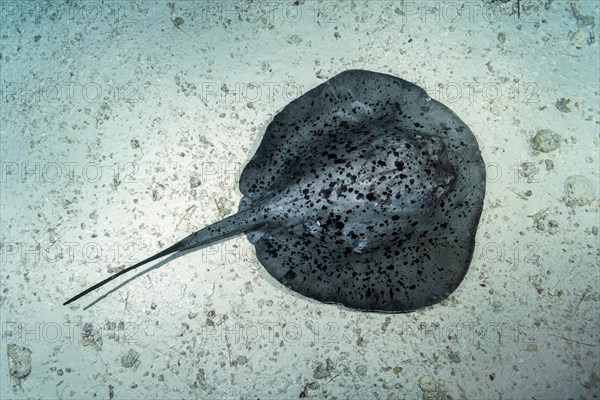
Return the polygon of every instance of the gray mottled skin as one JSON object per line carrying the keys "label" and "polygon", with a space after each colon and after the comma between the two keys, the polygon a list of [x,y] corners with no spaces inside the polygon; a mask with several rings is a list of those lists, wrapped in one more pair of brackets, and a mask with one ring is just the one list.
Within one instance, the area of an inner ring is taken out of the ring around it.
{"label": "gray mottled skin", "polygon": [[470,130],[450,109],[432,99],[418,86],[393,76],[360,70],[350,70],[337,75],[289,104],[271,122],[255,155],[243,171],[239,188],[245,196],[239,209],[264,208],[266,224],[247,234],[257,248],[257,256],[270,274],[292,290],[323,302],[340,303],[352,308],[373,311],[406,312],[437,303],[454,291],[465,276],[472,257],[476,230],[482,209],[485,190],[485,168],[476,139]]}
{"label": "gray mottled skin", "polygon": [[388,312],[406,312],[434,304],[449,296],[464,278],[471,260],[476,232],[485,193],[485,169],[476,139],[469,129],[450,109],[432,99],[418,86],[393,76],[360,70],[349,70],[334,77],[293,101],[277,114],[269,125],[259,147],[241,175],[239,188],[244,195],[238,213],[199,231],[159,254],[163,255],[200,246],[240,232],[246,232],[266,270],[282,284],[303,295],[326,303],[338,303],[354,309]]}

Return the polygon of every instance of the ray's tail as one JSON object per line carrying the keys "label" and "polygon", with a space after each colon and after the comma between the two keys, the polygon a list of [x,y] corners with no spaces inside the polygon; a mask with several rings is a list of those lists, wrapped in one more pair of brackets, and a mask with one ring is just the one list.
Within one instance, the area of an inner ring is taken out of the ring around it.
{"label": "ray's tail", "polygon": [[63,305],[67,305],[73,302],[108,283],[118,277],[139,267],[165,256],[209,244],[221,239],[254,229],[264,224],[264,220],[257,218],[258,213],[253,209],[249,209],[237,213],[204,228],[188,236],[171,246],[144,260],[122,270],[112,275],[100,282],[90,287],[63,303]]}

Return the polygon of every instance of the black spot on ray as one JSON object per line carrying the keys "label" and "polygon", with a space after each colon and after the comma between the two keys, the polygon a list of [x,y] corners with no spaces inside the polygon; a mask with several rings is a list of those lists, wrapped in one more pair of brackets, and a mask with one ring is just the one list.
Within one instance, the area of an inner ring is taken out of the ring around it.
{"label": "black spot on ray", "polygon": [[281,283],[297,293],[322,302],[342,304],[358,310],[388,312],[407,312],[437,303],[450,295],[464,278],[472,257],[476,232],[485,193],[485,168],[476,139],[468,127],[446,106],[430,98],[422,88],[394,76],[361,70],[349,70],[335,76],[290,103],[272,119],[256,152],[241,174],[239,186],[243,195],[238,213],[200,230],[154,256],[118,273],[69,300],[68,304],[122,274],[163,256],[202,246],[244,231],[256,248],[257,257],[268,272]]}

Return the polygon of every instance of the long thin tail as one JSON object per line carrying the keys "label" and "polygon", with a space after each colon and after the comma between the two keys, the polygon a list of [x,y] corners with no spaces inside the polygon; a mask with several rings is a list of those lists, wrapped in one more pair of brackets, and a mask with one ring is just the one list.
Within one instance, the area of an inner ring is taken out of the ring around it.
{"label": "long thin tail", "polygon": [[251,230],[265,223],[256,217],[257,213],[254,209],[250,209],[235,214],[202,229],[192,234],[171,246],[148,258],[134,265],[124,269],[114,274],[85,290],[63,303],[63,305],[67,305],[86,295],[122,275],[148,263],[167,255],[187,250],[211,243],[220,239]]}

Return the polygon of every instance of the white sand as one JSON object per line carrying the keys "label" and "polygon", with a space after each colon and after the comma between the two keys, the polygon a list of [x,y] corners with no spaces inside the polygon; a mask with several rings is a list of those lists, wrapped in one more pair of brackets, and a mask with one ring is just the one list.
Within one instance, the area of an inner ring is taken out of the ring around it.
{"label": "white sand", "polygon": [[[530,1],[522,0],[519,20],[510,3],[460,2],[307,1],[295,6],[291,1],[203,3],[187,2],[58,2],[1,2],[1,221],[2,225],[0,398],[167,398],[404,398],[591,398],[598,395],[598,132],[598,42],[598,4],[587,1]],[[435,98],[452,108],[477,135],[488,170],[487,193],[472,265],[461,287],[444,303],[410,314],[386,315],[351,311],[305,299],[280,286],[260,265],[249,242],[242,235],[179,258],[132,281],[88,309],[83,307],[128,279],[124,278],[66,308],[62,302],[121,266],[146,257],[186,235],[235,211],[241,196],[236,181],[273,115],[292,99],[339,72],[354,67],[389,73],[421,85]],[[536,154],[531,140],[540,129],[560,135],[559,149]],[[560,98],[570,99],[570,112],[559,111],[555,105]],[[200,185],[192,190],[191,179],[199,179]]]}

